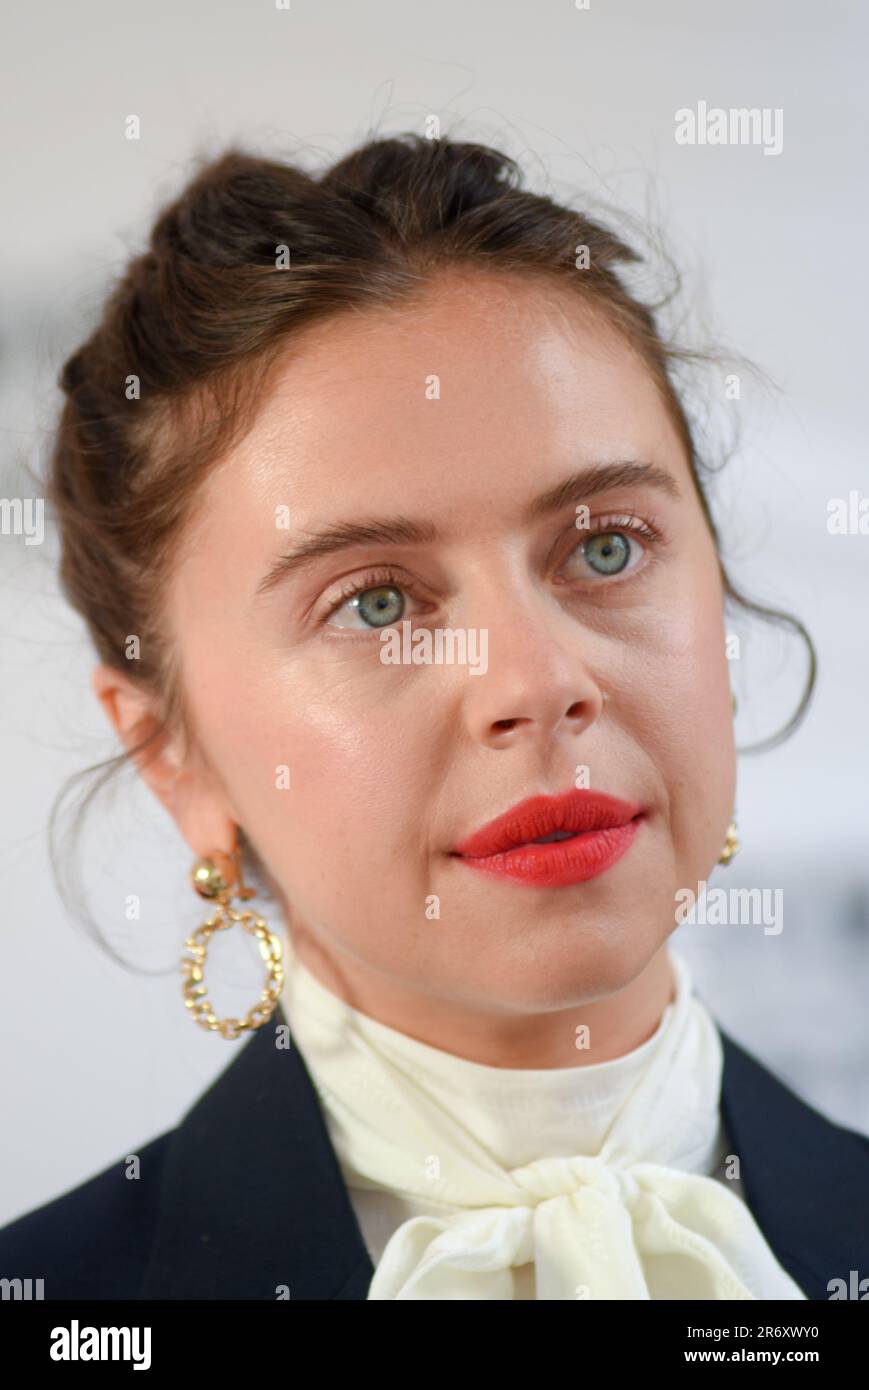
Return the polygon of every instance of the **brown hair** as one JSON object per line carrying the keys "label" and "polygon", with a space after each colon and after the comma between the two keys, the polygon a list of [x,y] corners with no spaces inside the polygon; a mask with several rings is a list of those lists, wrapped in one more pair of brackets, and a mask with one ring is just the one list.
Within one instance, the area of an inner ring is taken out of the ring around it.
{"label": "brown hair", "polygon": [[[655,317],[658,308],[631,294],[617,271],[641,261],[639,254],[599,221],[523,188],[518,164],[495,148],[408,135],[371,141],[316,177],[298,167],[233,149],[201,165],[182,191],[157,217],[146,252],[132,259],[108,297],[96,330],[65,362],[59,380],[65,395],[51,458],[47,495],[61,538],[61,581],[70,602],[84,618],[101,660],[134,677],[154,695],[160,723],[137,747],[77,774],[60,792],[51,816],[52,862],[58,874],[57,821],[61,804],[78,779],[102,773],[78,809],[83,812],[107,779],[178,722],[191,735],[161,613],[175,546],[202,477],[250,424],[289,338],[305,326],[342,311],[406,300],[440,267],[460,264],[562,281],[566,293],[580,294],[632,343],[652,373],[683,442],[701,505],[717,547],[725,596],[743,609],[796,630],[808,645],[809,673],[799,706],[783,730],[753,748],[770,747],[786,738],[803,718],[814,686],[816,661],[812,641],[799,619],[746,598],[734,588],[725,570],[702,479],[712,464],[702,461],[672,373],[676,364],[699,356],[662,339]],[[130,633],[141,639],[135,667],[125,654]],[[587,268],[577,269],[580,247],[587,248]]]}

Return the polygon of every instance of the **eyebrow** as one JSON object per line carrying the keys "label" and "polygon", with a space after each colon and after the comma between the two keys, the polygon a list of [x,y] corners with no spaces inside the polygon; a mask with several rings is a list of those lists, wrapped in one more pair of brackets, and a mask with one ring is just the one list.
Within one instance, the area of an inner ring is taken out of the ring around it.
{"label": "eyebrow", "polygon": [[[261,594],[271,590],[285,578],[324,557],[349,549],[369,545],[430,545],[442,538],[433,522],[398,517],[339,522],[315,533],[288,553],[278,557],[257,586],[256,593]],[[532,500],[524,510],[522,519],[526,524],[552,516],[591,497],[618,487],[643,486],[656,488],[679,500],[682,495],[674,478],[665,470],[648,463],[625,461],[608,464],[597,464],[574,472]]]}

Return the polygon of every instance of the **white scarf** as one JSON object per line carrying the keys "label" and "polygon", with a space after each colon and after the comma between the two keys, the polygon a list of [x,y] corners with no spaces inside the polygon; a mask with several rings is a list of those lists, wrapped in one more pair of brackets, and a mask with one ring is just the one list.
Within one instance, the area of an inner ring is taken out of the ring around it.
{"label": "white scarf", "polygon": [[283,1006],[314,1083],[341,1167],[350,1189],[394,1195],[398,1208],[414,1214],[397,1225],[377,1264],[368,1299],[514,1299],[532,1271],[531,1297],[538,1299],[804,1299],[805,1295],[776,1260],[746,1204],[710,1175],[721,1130],[719,1107],[723,1058],[720,1035],[705,1007],[693,993],[688,962],[670,950],[678,988],[653,1037],[620,1059],[578,1067],[531,1070],[488,1067],[428,1046],[354,1009],[320,983],[289,948]]}

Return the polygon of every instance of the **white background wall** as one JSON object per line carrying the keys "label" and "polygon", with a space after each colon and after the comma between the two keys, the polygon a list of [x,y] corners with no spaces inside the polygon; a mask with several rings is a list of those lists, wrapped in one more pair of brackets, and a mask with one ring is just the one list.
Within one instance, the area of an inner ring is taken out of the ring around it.
{"label": "white background wall", "polygon": [[[6,70],[0,89],[3,215],[0,219],[0,496],[39,496],[25,470],[40,468],[57,404],[56,371],[95,317],[109,280],[140,245],[156,208],[184,182],[189,155],[233,143],[317,165],[373,134],[418,129],[435,113],[446,135],[495,143],[521,160],[536,190],[608,200],[641,219],[652,206],[717,336],[770,372],[780,391],[763,393],[747,378],[737,405],[743,447],[720,481],[719,510],[734,578],[758,597],[796,609],[816,638],[820,660],[819,692],[808,722],[787,746],[741,763],[738,809],[744,852],[716,882],[785,890],[784,932],[682,927],[675,937],[718,1019],[803,1095],[839,1121],[869,1131],[869,905],[866,712],[869,695],[869,536],[827,534],[827,500],[855,489],[866,495],[866,10],[857,3],[737,0],[722,6],[690,0],[593,0],[587,12],[564,0],[529,3],[294,0],[287,11],[260,4],[156,0],[138,7],[79,1],[6,9],[1,28]],[[92,659],[77,621],[56,596],[51,535],[41,548],[0,536],[2,664],[0,750],[2,765],[0,992],[3,1140],[0,1222],[68,1188],[173,1124],[238,1047],[192,1027],[183,1010],[176,964],[184,937],[202,915],[186,880],[190,856],[162,809],[134,785],[94,814],[83,868],[93,910],[115,946],[153,975],[124,972],[74,927],[49,875],[45,827],[51,801],[68,773],[117,751],[88,685]],[[802,681],[800,652],[757,632],[734,667],[739,737],[746,742],[780,724]],[[783,108],[783,153],[768,158],[759,147],[678,147],[673,113],[702,100],[714,106]],[[124,923],[124,897],[141,895],[142,921]],[[134,112],[143,120],[141,141],[124,139],[124,118]],[[229,946],[214,980],[227,983],[238,965]],[[249,957],[242,968],[248,994],[260,975]]]}

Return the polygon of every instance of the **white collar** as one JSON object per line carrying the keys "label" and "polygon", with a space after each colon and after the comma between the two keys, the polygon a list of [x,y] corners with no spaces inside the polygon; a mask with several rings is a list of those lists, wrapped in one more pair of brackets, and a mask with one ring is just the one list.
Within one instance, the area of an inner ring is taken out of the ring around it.
{"label": "white collar", "polygon": [[[627,1053],[607,1061],[566,1068],[524,1069],[499,1067],[478,1063],[429,1045],[364,1014],[326,988],[293,953],[289,953],[282,1003],[322,1101],[329,1107],[328,1080],[342,1064],[352,1065],[354,1038],[366,1040],[436,1106],[464,1122],[504,1168],[515,1168],[541,1157],[598,1152],[609,1125],[659,1045],[672,1012],[691,995],[691,975],[686,961],[672,953],[677,992],[651,1037]],[[366,1086],[376,1086],[376,1075],[359,1070],[359,1081]],[[713,1095],[720,1093],[720,1058],[716,1077],[710,1077]],[[710,1134],[710,1151],[717,1131],[713,1122]]]}

